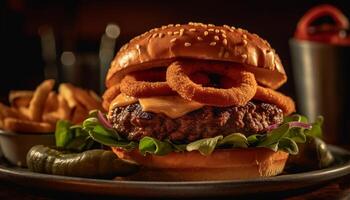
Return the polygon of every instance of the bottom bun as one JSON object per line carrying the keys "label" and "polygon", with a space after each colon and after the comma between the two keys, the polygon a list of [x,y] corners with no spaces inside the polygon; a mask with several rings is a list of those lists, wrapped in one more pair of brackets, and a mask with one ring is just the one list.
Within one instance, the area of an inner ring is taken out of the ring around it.
{"label": "bottom bun", "polygon": [[289,154],[281,151],[275,152],[269,149],[263,148],[231,149],[217,149],[209,156],[203,156],[197,151],[180,153],[174,152],[164,156],[159,156],[147,154],[146,156],[141,155],[137,150],[135,150],[128,152],[118,148],[111,148],[120,158],[135,161],[144,167],[136,174],[125,178],[129,180],[140,180],[163,181],[188,181],[211,180],[223,180],[244,179],[273,176],[280,174],[283,170]]}

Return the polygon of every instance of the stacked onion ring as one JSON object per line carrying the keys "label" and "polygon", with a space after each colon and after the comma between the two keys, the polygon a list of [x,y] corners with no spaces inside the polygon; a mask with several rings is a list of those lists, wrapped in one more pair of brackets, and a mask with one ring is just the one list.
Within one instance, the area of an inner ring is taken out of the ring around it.
{"label": "stacked onion ring", "polygon": [[[104,108],[108,111],[108,106],[113,99],[121,92],[127,95],[139,98],[155,96],[165,96],[178,94],[183,98],[191,101],[195,101],[207,105],[222,107],[229,106],[240,106],[244,105],[249,101],[253,99],[275,104],[282,109],[285,115],[295,112],[295,106],[292,99],[274,90],[257,85],[254,74],[246,71],[241,67],[231,63],[200,61],[183,60],[173,62],[166,68],[159,68],[129,73],[123,78],[120,84],[108,88],[103,96],[104,102]],[[215,74],[220,76],[220,89],[211,85],[209,75]]]}

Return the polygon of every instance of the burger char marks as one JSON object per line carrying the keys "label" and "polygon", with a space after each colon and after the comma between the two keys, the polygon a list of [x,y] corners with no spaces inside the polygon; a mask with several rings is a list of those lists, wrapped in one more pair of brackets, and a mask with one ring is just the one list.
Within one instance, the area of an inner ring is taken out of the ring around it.
{"label": "burger char marks", "polygon": [[283,119],[283,111],[276,106],[271,104],[259,102],[249,102],[244,106],[216,107],[206,106],[176,119],[172,119],[163,114],[142,111],[141,105],[137,103],[122,107],[116,107],[112,112],[110,119],[114,127],[121,135],[129,140],[138,141],[143,137],[150,136],[162,140],[169,138],[172,142],[191,142],[199,139],[213,137],[220,135],[226,135],[237,132],[245,134],[247,136],[258,133],[264,133],[269,125],[282,123]]}

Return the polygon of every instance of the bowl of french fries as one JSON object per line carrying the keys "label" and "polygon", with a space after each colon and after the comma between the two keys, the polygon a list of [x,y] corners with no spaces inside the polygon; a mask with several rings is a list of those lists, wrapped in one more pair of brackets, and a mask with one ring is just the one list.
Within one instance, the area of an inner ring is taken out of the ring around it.
{"label": "bowl of french fries", "polygon": [[46,145],[55,145],[55,128],[57,120],[67,120],[74,124],[79,124],[86,118],[90,110],[98,109],[102,109],[101,101],[98,95],[92,91],[80,88],[69,83],[61,83],[58,87],[57,91],[54,91],[55,81],[51,79],[42,82],[34,91],[24,90],[10,91],[9,96],[9,106],[0,102],[0,144],[1,150],[5,158],[11,163],[18,166],[26,167],[26,155],[28,151],[32,146],[41,144]]}

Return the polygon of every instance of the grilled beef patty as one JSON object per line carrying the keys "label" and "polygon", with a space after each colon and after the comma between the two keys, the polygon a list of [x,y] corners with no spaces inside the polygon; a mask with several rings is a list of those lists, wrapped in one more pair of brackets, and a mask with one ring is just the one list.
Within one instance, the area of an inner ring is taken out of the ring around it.
{"label": "grilled beef patty", "polygon": [[260,102],[249,102],[244,106],[218,107],[206,106],[200,109],[196,110],[176,119],[172,119],[163,114],[142,111],[141,105],[137,103],[122,107],[116,107],[113,111],[109,119],[113,126],[121,135],[129,140],[138,141],[144,136],[148,136],[156,138],[160,140],[169,139],[174,142],[191,142],[199,139],[213,137],[220,135],[226,135],[238,132],[247,136],[258,133],[263,133],[269,125],[282,123],[283,119],[283,111],[276,106],[271,104]]}

